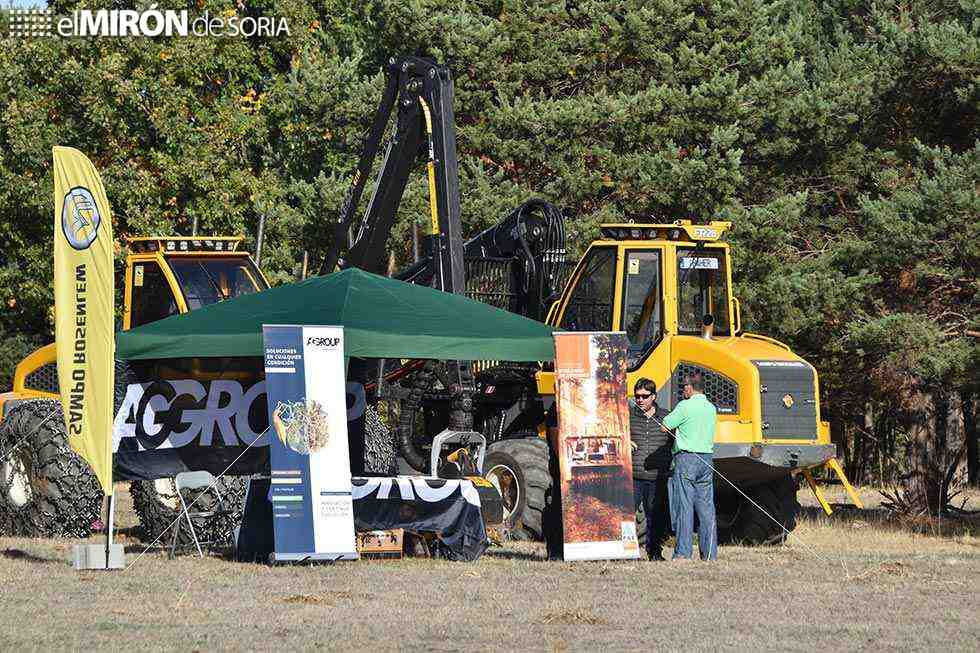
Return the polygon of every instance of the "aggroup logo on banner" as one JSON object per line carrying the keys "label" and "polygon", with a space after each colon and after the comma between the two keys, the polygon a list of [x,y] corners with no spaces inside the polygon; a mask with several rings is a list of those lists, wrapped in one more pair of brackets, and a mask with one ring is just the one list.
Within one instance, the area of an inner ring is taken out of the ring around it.
{"label": "aggroup logo on banner", "polygon": [[[231,475],[256,474],[268,465],[270,430],[265,379],[256,374],[251,362],[238,361],[226,368],[235,379],[158,378],[159,370],[152,367],[129,367],[123,372],[130,381],[115,398],[115,417],[112,426],[112,447],[115,470],[122,479],[149,480],[202,468],[187,464],[192,461],[206,461],[204,468],[217,473],[232,467]],[[341,391],[346,407],[346,422],[356,422],[364,418],[367,405],[364,385],[350,380]]]}
{"label": "aggroup logo on banner", "polygon": [[334,326],[263,325],[264,363],[270,431],[271,502],[276,560],[335,559],[354,559],[358,557],[354,533],[352,483],[349,461],[343,341],[343,328]]}
{"label": "aggroup logo on banner", "polygon": [[78,9],[68,15],[56,16],[52,9],[7,9],[8,25],[8,36],[17,38],[32,37],[139,37],[176,36],[219,37],[290,36],[289,25],[285,17],[258,16],[238,16],[233,9],[214,16],[207,10],[196,16],[185,10],[158,9],[154,3],[144,10],[118,9]]}

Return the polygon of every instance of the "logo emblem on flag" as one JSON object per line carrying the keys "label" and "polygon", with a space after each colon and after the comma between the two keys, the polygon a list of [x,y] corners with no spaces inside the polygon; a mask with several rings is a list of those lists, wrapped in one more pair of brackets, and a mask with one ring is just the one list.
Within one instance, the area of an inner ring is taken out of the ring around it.
{"label": "logo emblem on flag", "polygon": [[101,220],[101,216],[92,193],[86,187],[74,187],[65,195],[61,217],[61,226],[66,239],[74,250],[85,250],[96,240]]}

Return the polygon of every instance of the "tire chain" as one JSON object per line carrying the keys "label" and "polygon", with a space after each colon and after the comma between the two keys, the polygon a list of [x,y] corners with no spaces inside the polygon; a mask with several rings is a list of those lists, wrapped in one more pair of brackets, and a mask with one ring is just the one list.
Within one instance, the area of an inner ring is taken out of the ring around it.
{"label": "tire chain", "polygon": [[[414,440],[415,415],[423,411],[423,401],[426,393],[430,391],[436,379],[444,385],[446,392],[450,391],[447,374],[445,368],[440,368],[444,363],[437,361],[427,361],[423,367],[410,376],[407,385],[408,393],[401,403],[401,413],[397,424],[398,436],[407,430],[412,431],[412,439]],[[473,429],[473,400],[470,392],[457,392],[452,394],[452,400],[447,425],[450,429],[458,431],[468,431]],[[417,471],[426,472],[428,460],[420,468],[411,463],[408,456],[404,457]]]}
{"label": "tire chain", "polygon": [[375,407],[368,406],[365,411],[364,436],[365,441],[364,445],[365,469],[368,473],[390,476],[397,473],[396,456],[397,447],[394,433],[386,427]]}
{"label": "tire chain", "polygon": [[[43,426],[63,424],[61,402],[49,400],[32,400],[18,404],[2,424],[7,427],[0,436],[0,445],[12,431],[12,418],[21,411],[29,412],[35,419],[30,420],[29,425],[36,425],[31,432],[21,436],[20,441],[10,444],[11,452],[15,445],[20,449],[20,459],[26,463],[29,476],[42,479],[56,488],[61,505],[48,493],[42,495],[32,486],[32,501],[19,510],[14,509],[4,500],[0,500],[0,526],[13,535],[36,536],[63,536],[86,537],[90,535],[93,522],[98,519],[101,509],[103,493],[94,474],[89,469],[87,463],[68,446],[67,436],[63,442],[49,441],[35,448],[33,440]],[[9,473],[0,479],[0,491],[5,497],[14,479],[14,469],[12,465]],[[55,447],[55,455],[47,461],[39,458],[50,447]],[[29,453],[26,458],[22,452],[25,444]]]}
{"label": "tire chain", "polygon": [[[193,540],[184,522],[182,511],[175,487],[171,484],[167,491],[161,492],[154,481],[132,481],[129,487],[139,525],[134,534],[142,541],[149,543],[159,539],[168,547],[173,533],[164,533],[172,528],[179,528],[177,543],[181,546],[191,545]],[[195,533],[201,542],[210,542],[214,545],[221,546],[233,544],[233,529],[240,525],[245,498],[246,478],[237,476],[218,476],[220,486],[218,490],[224,499],[224,507],[234,507],[233,513],[209,518],[199,518],[194,520]],[[184,489],[182,493],[186,504],[190,507],[202,492],[196,489]],[[193,506],[192,512],[205,510],[215,507],[211,504],[198,501]]]}
{"label": "tire chain", "polygon": [[[404,432],[409,431],[408,441],[414,441],[415,415],[422,410],[422,401],[425,394],[431,386],[435,377],[435,361],[428,361],[417,371],[408,378],[408,394],[401,402],[397,428],[398,444],[402,440]],[[402,452],[403,456],[411,467],[421,472],[425,472],[425,465],[419,466],[415,465],[409,452]]]}

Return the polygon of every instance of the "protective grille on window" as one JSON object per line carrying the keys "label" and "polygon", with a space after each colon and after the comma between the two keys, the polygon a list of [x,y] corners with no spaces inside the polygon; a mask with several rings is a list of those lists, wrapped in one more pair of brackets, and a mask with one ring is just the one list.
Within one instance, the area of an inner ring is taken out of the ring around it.
{"label": "protective grille on window", "polygon": [[716,408],[719,413],[729,414],[738,413],[738,386],[734,381],[718,373],[703,367],[689,363],[680,362],[675,370],[674,377],[674,406],[683,399],[683,380],[686,375],[697,372],[701,374],[705,383],[705,396]]}
{"label": "protective grille on window", "polygon": [[58,393],[59,390],[58,385],[57,368],[56,364],[52,362],[44,365],[27,375],[25,382],[25,387],[29,389],[54,393]]}
{"label": "protective grille on window", "polygon": [[465,260],[466,276],[466,294],[469,298],[506,310],[514,311],[517,295],[512,291],[513,259],[469,259]]}

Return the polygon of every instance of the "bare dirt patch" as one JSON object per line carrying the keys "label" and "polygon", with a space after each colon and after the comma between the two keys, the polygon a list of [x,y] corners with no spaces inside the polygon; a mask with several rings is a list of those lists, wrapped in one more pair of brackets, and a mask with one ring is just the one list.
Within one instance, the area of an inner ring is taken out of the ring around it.
{"label": "bare dirt patch", "polygon": [[539,623],[544,624],[581,625],[602,625],[606,623],[605,620],[584,609],[566,610],[555,612],[549,612],[542,616]]}

